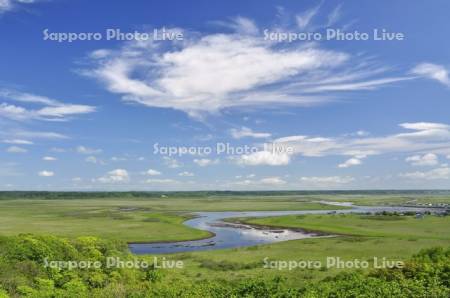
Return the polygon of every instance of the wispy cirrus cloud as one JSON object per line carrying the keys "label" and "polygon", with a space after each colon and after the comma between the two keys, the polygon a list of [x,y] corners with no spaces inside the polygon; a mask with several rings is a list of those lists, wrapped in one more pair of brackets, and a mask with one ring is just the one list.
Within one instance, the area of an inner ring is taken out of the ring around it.
{"label": "wispy cirrus cloud", "polygon": [[303,12],[296,15],[296,23],[299,29],[305,29],[310,25],[312,20],[318,13],[320,9],[321,4],[320,4],[316,6]]}
{"label": "wispy cirrus cloud", "polygon": [[[117,49],[101,49],[91,53],[90,58],[93,66],[82,73],[101,81],[111,93],[120,94],[125,102],[132,102],[151,107],[176,109],[187,113],[193,117],[199,118],[228,109],[241,108],[261,108],[287,106],[309,106],[329,101],[337,96],[336,92],[350,92],[360,90],[371,90],[412,78],[407,75],[393,75],[389,68],[380,66],[361,56],[355,56],[347,52],[325,49],[318,43],[314,44],[306,42],[280,43],[265,39],[261,33],[261,28],[251,19],[239,17],[228,23],[227,30],[210,33],[191,32],[178,28],[170,30],[184,33],[185,40],[161,43],[152,40],[129,42]],[[301,18],[306,26],[315,13],[315,9]]]}
{"label": "wispy cirrus cloud", "polygon": [[239,129],[234,128],[230,130],[230,132],[231,136],[235,139],[248,138],[269,138],[271,137],[271,133],[260,132],[256,132],[251,129],[247,127],[242,127]]}
{"label": "wispy cirrus cloud", "polygon": [[3,13],[14,10],[14,9],[19,7],[22,5],[26,5],[33,4],[37,2],[39,2],[39,0],[0,0],[0,15]]}
{"label": "wispy cirrus cloud", "polygon": [[422,63],[414,67],[411,72],[414,74],[422,76],[430,79],[435,80],[448,87],[450,87],[450,80],[449,73],[446,67],[445,67],[441,65],[430,63]]}
{"label": "wispy cirrus cloud", "polygon": [[21,147],[15,146],[11,146],[6,149],[6,152],[11,153],[26,153],[29,151],[26,149]]}
{"label": "wispy cirrus cloud", "polygon": [[104,151],[101,149],[93,148],[85,147],[87,146],[83,146],[79,145],[81,146],[76,147],[76,152],[82,154],[89,155],[93,155],[102,153]]}
{"label": "wispy cirrus cloud", "polygon": [[[69,117],[82,114],[92,113],[96,111],[95,107],[87,105],[71,104],[63,103],[57,100],[42,96],[9,89],[0,89],[0,97],[3,101],[0,105],[0,117],[17,121],[41,120],[52,121],[64,121],[70,119]],[[38,105],[43,107],[37,108],[28,107],[31,105]],[[27,104],[27,107],[17,104],[17,103]]]}

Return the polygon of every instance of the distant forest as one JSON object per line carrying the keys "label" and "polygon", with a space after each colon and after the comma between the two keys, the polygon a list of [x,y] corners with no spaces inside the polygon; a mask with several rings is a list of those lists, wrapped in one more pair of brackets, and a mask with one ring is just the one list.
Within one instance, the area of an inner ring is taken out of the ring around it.
{"label": "distant forest", "polygon": [[194,197],[203,198],[219,196],[227,197],[232,196],[246,196],[250,197],[255,196],[273,196],[318,195],[408,195],[450,195],[450,190],[360,190],[318,191],[307,191],[303,190],[301,191],[183,191],[169,192],[155,191],[147,192],[143,191],[135,192],[62,192],[40,191],[0,191],[0,200],[21,199],[45,199],[49,200],[74,199],[104,199],[118,198],[122,199],[127,198],[139,198],[143,199],[150,198],[172,197],[181,198],[190,198]]}

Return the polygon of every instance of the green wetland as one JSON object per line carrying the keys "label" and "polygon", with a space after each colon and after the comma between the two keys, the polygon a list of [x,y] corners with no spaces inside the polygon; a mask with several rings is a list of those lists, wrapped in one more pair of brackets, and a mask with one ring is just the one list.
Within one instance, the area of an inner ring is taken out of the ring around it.
{"label": "green wetland", "polygon": [[[209,193],[0,193],[0,297],[262,297],[387,297],[448,297],[450,285],[450,217],[435,210],[444,210],[450,201],[450,194],[443,192],[353,192]],[[320,210],[324,214],[307,214],[252,218],[248,217],[234,218],[233,221],[252,226],[319,232],[333,237],[299,239],[244,247],[152,255],[134,255],[129,252],[127,242],[173,242],[207,238],[212,236],[210,232],[189,227],[184,222],[195,217],[197,212],[276,211],[291,211]],[[373,206],[427,206],[429,212],[416,213],[341,214],[328,211],[338,208],[324,203],[324,202],[351,202],[358,205]],[[103,264],[112,257],[128,260],[143,260],[152,265],[146,268],[50,268],[45,266],[46,260],[75,261],[97,261]],[[369,262],[369,268],[341,268],[321,266],[317,268],[267,268],[266,262],[294,262],[309,261],[324,264],[330,256],[348,261],[356,259]],[[374,258],[405,262],[405,267],[380,269],[373,268]],[[160,268],[162,264],[182,261],[181,268]]]}

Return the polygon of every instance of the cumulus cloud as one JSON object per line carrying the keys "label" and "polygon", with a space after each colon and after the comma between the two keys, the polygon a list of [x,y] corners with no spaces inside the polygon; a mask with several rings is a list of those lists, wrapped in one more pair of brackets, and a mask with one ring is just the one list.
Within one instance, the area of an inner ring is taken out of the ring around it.
{"label": "cumulus cloud", "polygon": [[262,165],[277,166],[281,166],[289,164],[291,158],[289,154],[285,153],[276,153],[268,151],[261,151],[241,156],[237,159],[237,163],[243,165],[257,166]]}
{"label": "cumulus cloud", "polygon": [[125,183],[129,181],[130,177],[128,171],[127,171],[123,169],[116,169],[109,172],[104,176],[97,179],[98,182],[110,184],[119,183]]}
{"label": "cumulus cloud", "polygon": [[55,175],[54,172],[45,170],[38,172],[38,176],[43,177],[53,177]]}
{"label": "cumulus cloud", "polygon": [[[226,109],[241,108],[261,108],[285,106],[308,106],[329,101],[333,96],[330,92],[337,92],[373,89],[409,78],[386,75],[386,68],[370,65],[369,59],[353,56],[348,53],[323,49],[318,44],[300,43],[276,43],[254,34],[260,30],[252,20],[240,17],[231,22],[229,28],[234,28],[234,32],[199,33],[187,32],[177,27],[170,31],[185,33],[185,40],[165,43],[151,41],[138,41],[125,43],[119,49],[98,49],[91,57],[93,66],[82,73],[101,81],[110,92],[122,95],[123,101],[137,103],[150,107],[169,108],[183,111],[194,117],[200,118]],[[296,17],[301,26],[306,26],[315,12]]]}
{"label": "cumulus cloud", "polygon": [[421,63],[412,69],[412,73],[418,75],[431,79],[435,80],[449,87],[450,87],[450,80],[448,71],[444,66],[436,64],[428,63]]}
{"label": "cumulus cloud", "polygon": [[158,171],[153,169],[149,169],[146,173],[147,175],[152,176],[157,176],[162,174],[162,173]]}
{"label": "cumulus cloud", "polygon": [[57,159],[57,158],[50,156],[46,156],[41,159],[44,161],[56,161]]}
{"label": "cumulus cloud", "polygon": [[362,164],[361,160],[357,158],[351,158],[345,161],[345,162],[338,165],[339,168],[346,168],[359,165]]}
{"label": "cumulus cloud", "polygon": [[[64,121],[70,119],[70,117],[75,115],[91,113],[96,111],[96,108],[92,106],[75,104],[66,104],[54,99],[38,95],[31,94],[8,89],[0,89],[0,98],[7,102],[0,103],[0,116],[12,120],[20,121],[35,120],[58,121]],[[17,102],[29,105],[43,105],[43,107],[37,109],[35,108],[20,106],[16,104]]]}
{"label": "cumulus cloud", "polygon": [[247,127],[242,127],[239,129],[231,129],[230,132],[231,136],[236,139],[247,138],[245,137],[254,138],[269,138],[271,137],[271,133],[255,132],[251,129]]}
{"label": "cumulus cloud", "polygon": [[428,154],[422,155],[416,155],[408,157],[404,160],[414,166],[434,166],[438,164],[439,163],[437,154],[429,153]]}

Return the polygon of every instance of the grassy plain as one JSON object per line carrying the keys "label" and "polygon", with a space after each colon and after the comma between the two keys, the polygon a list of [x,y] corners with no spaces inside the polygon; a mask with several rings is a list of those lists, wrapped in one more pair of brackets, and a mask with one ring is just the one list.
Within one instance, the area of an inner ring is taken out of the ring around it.
{"label": "grassy plain", "polygon": [[242,218],[238,220],[253,224],[267,226],[286,227],[340,234],[336,237],[296,240],[252,247],[174,255],[173,258],[185,257],[189,270],[184,270],[183,274],[192,278],[200,277],[205,278],[240,278],[257,276],[269,279],[278,276],[286,277],[293,284],[297,285],[306,283],[313,280],[320,280],[326,277],[334,275],[346,269],[335,268],[280,270],[263,268],[264,260],[277,261],[303,260],[318,261],[325,265],[328,257],[339,257],[345,261],[357,259],[372,262],[375,256],[380,260],[384,257],[389,260],[406,260],[421,249],[439,246],[446,247],[450,246],[450,217],[427,216],[421,220],[410,216],[378,216],[356,215],[346,215],[302,215],[248,219]]}
{"label": "grassy plain", "polygon": [[[21,233],[48,234],[71,238],[81,236],[92,236],[126,242],[143,241],[171,241],[203,238],[209,236],[208,232],[192,229],[181,224],[196,211],[295,210],[335,209],[338,207],[319,204],[320,200],[337,201],[352,201],[362,205],[381,204],[398,204],[404,202],[413,195],[349,195],[310,194],[306,195],[236,196],[167,197],[163,198],[123,198],[117,197],[73,199],[0,199],[0,235],[15,235]],[[168,258],[177,260],[182,259],[185,263],[185,269],[169,271],[171,276],[198,280],[208,279],[219,280],[238,280],[246,277],[271,278],[279,276],[286,277],[290,283],[296,286],[334,275],[344,269],[322,269],[269,270],[263,268],[263,260],[317,260],[324,263],[327,257],[340,257],[344,260],[373,260],[373,257],[385,257],[392,260],[404,260],[421,249],[437,246],[450,247],[450,218],[444,217],[427,216],[423,219],[416,219],[411,217],[389,218],[354,215],[306,215],[251,219],[245,219],[254,224],[298,228],[321,231],[341,235],[336,237],[328,238],[296,240],[244,248],[186,253],[167,255]],[[448,196],[413,196],[420,201],[447,202]]]}
{"label": "grassy plain", "polygon": [[266,199],[258,200],[253,198],[237,199],[225,199],[221,200],[204,198],[122,199],[113,198],[109,199],[55,200],[30,199],[19,200],[0,200],[0,235],[15,235],[21,233],[46,234],[67,237],[91,236],[128,242],[143,242],[188,240],[204,238],[210,236],[209,232],[193,229],[181,224],[187,219],[192,217],[192,211],[225,211],[258,210],[308,210],[335,209],[336,207],[310,202],[300,201],[289,199]]}

